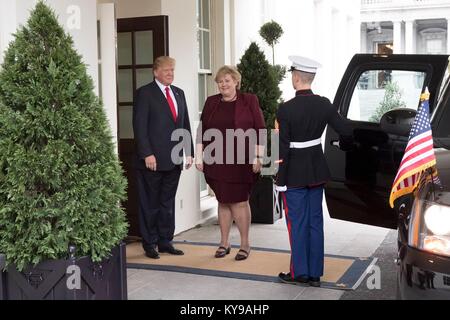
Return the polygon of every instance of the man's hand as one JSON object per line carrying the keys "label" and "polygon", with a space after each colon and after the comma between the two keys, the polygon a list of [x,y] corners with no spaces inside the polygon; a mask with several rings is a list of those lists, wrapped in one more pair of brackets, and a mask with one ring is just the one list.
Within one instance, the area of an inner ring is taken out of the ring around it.
{"label": "man's hand", "polygon": [[146,168],[152,171],[156,171],[157,167],[157,164],[155,156],[152,155],[145,158],[145,162]]}
{"label": "man's hand", "polygon": [[193,163],[193,158],[191,156],[187,156],[189,157],[186,157],[186,160],[185,169],[188,170],[192,167]]}

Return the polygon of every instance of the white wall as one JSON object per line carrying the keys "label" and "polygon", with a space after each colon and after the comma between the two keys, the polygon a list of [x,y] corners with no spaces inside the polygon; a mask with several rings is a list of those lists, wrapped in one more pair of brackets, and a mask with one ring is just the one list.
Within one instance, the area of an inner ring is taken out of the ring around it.
{"label": "white wall", "polygon": [[161,3],[166,0],[115,0],[117,6],[117,10],[118,18],[122,18],[139,17],[146,16],[161,15]]}
{"label": "white wall", "polygon": [[[103,3],[98,5],[98,17],[100,24],[100,51],[101,57],[100,80],[100,88],[101,96],[106,115],[110,125],[112,136],[114,141],[118,146],[118,125],[117,121],[118,117],[117,102],[117,74],[116,51],[116,30],[115,7],[114,3]],[[115,151],[119,151],[117,147]]]}
{"label": "white wall", "polygon": [[15,32],[17,23],[16,14],[14,14],[16,11],[16,2],[13,0],[4,0],[1,2],[0,19],[0,64],[3,64],[4,52],[7,48],[9,43],[14,39],[12,34]]}
{"label": "white wall", "polygon": [[[184,90],[189,110],[190,121],[194,131],[195,124],[198,119],[198,63],[196,17],[196,0],[163,0],[161,14],[169,16],[169,48],[170,56],[177,60],[174,84],[180,87]],[[176,200],[176,233],[186,230],[195,226],[201,220],[199,185],[199,180],[198,173],[194,167],[189,170],[182,173]]]}
{"label": "white wall", "polygon": [[[251,41],[256,41],[264,50],[269,61],[271,61],[271,51],[259,36],[258,31],[262,24],[273,19],[282,26],[284,33],[279,43],[275,48],[275,63],[290,66],[289,55],[299,55],[308,56],[319,61],[324,66],[319,71],[313,86],[316,93],[327,96],[332,99],[348,62],[354,54],[360,52],[360,0],[342,0],[338,1],[328,0],[285,0],[281,1],[271,0],[256,0],[244,1],[234,0],[235,26],[234,37],[236,42],[233,57],[233,63],[238,63],[240,58]],[[281,86],[284,100],[291,99],[294,95],[289,73]]]}

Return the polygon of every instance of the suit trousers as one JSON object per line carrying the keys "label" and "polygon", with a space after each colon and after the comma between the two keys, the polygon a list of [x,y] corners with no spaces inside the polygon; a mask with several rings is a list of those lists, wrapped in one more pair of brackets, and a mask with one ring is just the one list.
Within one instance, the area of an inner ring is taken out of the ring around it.
{"label": "suit trousers", "polygon": [[324,263],[324,242],[323,219],[322,203],[323,195],[323,186],[311,188],[296,188],[288,189],[283,195],[287,227],[289,234],[291,249],[290,273],[295,277],[320,277],[323,275]]}
{"label": "suit trousers", "polygon": [[143,242],[143,248],[146,251],[157,246],[160,248],[167,248],[173,239],[175,228],[175,198],[182,169],[178,166],[169,171],[163,171],[137,170],[137,182],[139,198],[139,210],[138,214],[139,220],[139,226]]}

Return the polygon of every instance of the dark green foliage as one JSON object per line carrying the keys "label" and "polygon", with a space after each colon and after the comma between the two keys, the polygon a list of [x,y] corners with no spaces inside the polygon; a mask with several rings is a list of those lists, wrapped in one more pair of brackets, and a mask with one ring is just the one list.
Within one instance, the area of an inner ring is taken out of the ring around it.
{"label": "dark green foliage", "polygon": [[286,75],[287,70],[285,66],[279,65],[274,65],[273,67],[277,76],[277,79],[278,83],[281,83],[284,79]]}
{"label": "dark green foliage", "polygon": [[369,119],[370,123],[371,122],[379,123],[383,115],[387,112],[394,109],[398,108],[402,108],[406,107],[406,103],[402,99],[402,93],[400,88],[397,82],[385,82],[385,94],[383,99],[373,115]]}
{"label": "dark green foliage", "polygon": [[39,2],[31,14],[26,26],[21,28],[7,50],[0,74],[0,252],[6,254],[8,263],[15,263],[19,271],[29,264],[35,264],[47,259],[58,259],[67,257],[69,243],[77,247],[77,256],[90,255],[94,261],[102,260],[127,234],[127,224],[123,209],[118,205],[125,196],[126,182],[119,164],[105,114],[100,102],[93,92],[93,84],[80,57],[73,48],[73,42],[58,23],[55,15],[43,2]]}
{"label": "dark green foliage", "polygon": [[242,76],[242,81],[241,88],[242,92],[257,94],[261,108],[263,112],[267,129],[273,129],[276,116],[276,111],[278,107],[278,102],[281,96],[281,92],[278,86],[279,75],[275,69],[268,62],[264,54],[256,43],[252,42],[241,59],[237,67]]}
{"label": "dark green foliage", "polygon": [[272,64],[275,65],[274,50],[274,46],[278,43],[279,39],[283,34],[283,30],[281,26],[276,22],[272,20],[273,21],[265,23],[261,28],[260,27],[259,33],[261,37],[265,40],[268,45],[272,47],[273,59],[273,60]]}
{"label": "dark green foliage", "polygon": [[243,92],[247,92],[255,94],[258,96],[260,105],[263,112],[266,125],[270,136],[270,129],[274,128],[275,119],[278,106],[281,95],[281,92],[278,86],[280,76],[277,70],[269,64],[264,54],[256,43],[252,42],[246,51],[237,67],[242,76],[242,84],[241,89]]}

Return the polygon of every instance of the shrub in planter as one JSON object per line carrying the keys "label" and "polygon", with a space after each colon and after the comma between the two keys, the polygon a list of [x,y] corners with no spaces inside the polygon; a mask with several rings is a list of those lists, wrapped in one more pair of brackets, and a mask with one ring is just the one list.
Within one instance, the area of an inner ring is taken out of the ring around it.
{"label": "shrub in planter", "polygon": [[[252,42],[242,57],[238,65],[238,69],[242,76],[241,90],[244,92],[249,92],[257,95],[264,117],[269,136],[267,149],[270,156],[270,133],[275,124],[276,114],[281,96],[281,92],[278,86],[282,78],[280,74],[280,68],[270,65],[262,51],[257,44]],[[260,177],[253,190],[250,198],[250,202],[252,213],[252,222],[263,223],[272,223],[278,219],[281,215],[280,203],[278,199],[278,193],[274,192],[273,181],[272,175]]]}
{"label": "shrub in planter", "polygon": [[267,129],[270,130],[274,128],[276,114],[281,96],[281,92],[278,86],[279,84],[279,70],[275,67],[269,64],[264,53],[255,42],[252,42],[241,58],[240,63],[237,65],[238,69],[242,76],[241,91],[256,94],[258,97],[261,109],[262,109]]}
{"label": "shrub in planter", "polygon": [[112,137],[102,105],[94,93],[93,81],[88,75],[81,56],[74,50],[72,40],[58,23],[53,11],[42,2],[38,2],[26,25],[15,34],[15,39],[8,47],[0,74],[0,253],[5,254],[7,265],[14,266],[19,271],[47,260],[67,259],[69,245],[75,246],[77,256],[86,256],[94,262],[99,262],[109,257],[111,252],[127,234],[127,224],[125,214],[119,204],[125,197],[126,182],[117,157]]}

